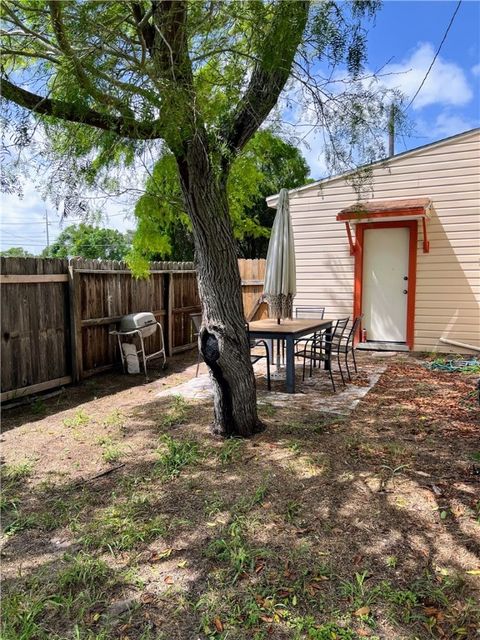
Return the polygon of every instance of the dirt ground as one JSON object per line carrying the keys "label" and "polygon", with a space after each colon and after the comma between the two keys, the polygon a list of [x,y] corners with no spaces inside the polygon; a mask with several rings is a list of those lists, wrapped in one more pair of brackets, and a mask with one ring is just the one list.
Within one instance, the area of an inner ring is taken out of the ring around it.
{"label": "dirt ground", "polygon": [[[480,639],[480,413],[474,391],[478,374],[433,372],[415,357],[390,357],[378,382],[347,417],[310,407],[277,406],[261,401],[258,408],[267,430],[249,441],[212,439],[209,434],[210,402],[188,402],[178,397],[155,397],[161,390],[179,384],[195,374],[194,354],[173,358],[167,372],[157,374],[152,382],[115,373],[99,376],[58,395],[3,412],[2,459],[3,573],[3,640],[109,640],[302,639],[327,640],[367,638],[391,640]],[[360,372],[368,363],[369,354],[360,357]]]}

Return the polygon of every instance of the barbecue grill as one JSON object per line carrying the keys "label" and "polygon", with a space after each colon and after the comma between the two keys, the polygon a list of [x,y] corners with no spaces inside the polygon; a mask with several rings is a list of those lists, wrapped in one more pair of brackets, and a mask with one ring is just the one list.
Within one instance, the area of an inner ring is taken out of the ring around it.
{"label": "barbecue grill", "polygon": [[[152,359],[163,356],[163,369],[166,364],[166,357],[164,340],[162,326],[151,312],[140,312],[123,316],[120,321],[120,329],[109,333],[117,336],[122,363],[123,370],[125,371],[127,358],[122,347],[122,337],[129,336],[133,338],[138,337],[140,342],[140,348],[135,350],[137,358],[141,353],[145,376],[148,381],[147,370],[147,362]],[[147,355],[145,351],[144,339],[155,334],[158,329],[160,333],[160,350]]]}

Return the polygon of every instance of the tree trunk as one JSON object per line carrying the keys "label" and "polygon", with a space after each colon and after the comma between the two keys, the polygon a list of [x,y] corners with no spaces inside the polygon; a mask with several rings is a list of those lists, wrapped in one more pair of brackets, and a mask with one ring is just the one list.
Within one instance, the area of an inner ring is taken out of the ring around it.
{"label": "tree trunk", "polygon": [[199,292],[202,303],[203,323],[199,338],[199,347],[209,370],[214,392],[214,412],[213,433],[222,437],[237,436],[248,437],[261,430],[262,426],[257,415],[255,379],[250,357],[250,347],[246,330],[236,250],[228,207],[226,180],[226,175],[218,175],[213,169],[203,143],[193,140],[185,157],[177,159],[186,209],[192,221]]}

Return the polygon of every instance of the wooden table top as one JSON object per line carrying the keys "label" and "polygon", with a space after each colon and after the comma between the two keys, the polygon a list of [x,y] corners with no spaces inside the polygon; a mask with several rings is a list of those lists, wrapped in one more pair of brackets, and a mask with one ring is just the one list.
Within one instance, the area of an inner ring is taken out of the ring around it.
{"label": "wooden table top", "polygon": [[320,328],[330,326],[334,321],[331,319],[309,318],[282,319],[279,325],[276,319],[269,318],[251,322],[248,324],[250,333],[267,333],[288,335],[303,332],[313,331]]}

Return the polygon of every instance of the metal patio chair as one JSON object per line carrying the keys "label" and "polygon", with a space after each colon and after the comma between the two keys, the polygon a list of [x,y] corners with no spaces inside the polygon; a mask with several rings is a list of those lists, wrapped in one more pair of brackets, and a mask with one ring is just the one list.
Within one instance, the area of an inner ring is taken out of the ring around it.
{"label": "metal patio chair", "polygon": [[[362,315],[355,318],[351,328],[347,335],[344,334],[338,348],[339,350],[339,354],[344,354],[345,363],[349,380],[350,381],[352,380],[350,370],[348,364],[348,356],[351,352],[354,366],[355,373],[359,373],[358,372],[355,356],[355,342],[354,342],[357,331],[359,330],[363,315]],[[340,358],[339,360],[339,366],[340,364]]]}
{"label": "metal patio chair", "polygon": [[342,338],[349,321],[349,317],[337,320],[330,334],[326,332],[320,335],[316,335],[307,341],[304,348],[295,354],[303,357],[303,368],[302,379],[305,380],[306,363],[308,359],[310,362],[310,376],[312,376],[314,363],[318,363],[319,368],[322,362],[327,365],[333,389],[336,392],[332,369],[332,361],[336,354],[343,385],[345,386],[345,381],[340,363],[340,346]]}
{"label": "metal patio chair", "polygon": [[198,354],[196,372],[195,376],[198,377],[199,368],[202,357],[200,350],[198,347],[198,337],[200,332],[202,321],[202,313],[200,312],[189,314],[192,321],[194,329],[193,337],[197,337],[197,344]]}
{"label": "metal patio chair", "polygon": [[246,325],[247,336],[249,341],[250,349],[251,350],[257,347],[261,347],[265,349],[265,354],[250,353],[250,357],[252,365],[261,360],[262,359],[266,359],[267,377],[267,387],[270,392],[271,388],[270,361],[270,354],[267,342],[266,340],[258,339],[254,339],[250,338],[248,323]]}
{"label": "metal patio chair", "polygon": [[[325,313],[325,307],[309,306],[300,306],[295,308],[295,318],[315,318],[324,319]],[[308,335],[303,337],[295,342],[295,349],[300,344],[305,343],[306,341],[318,336],[319,332]]]}

